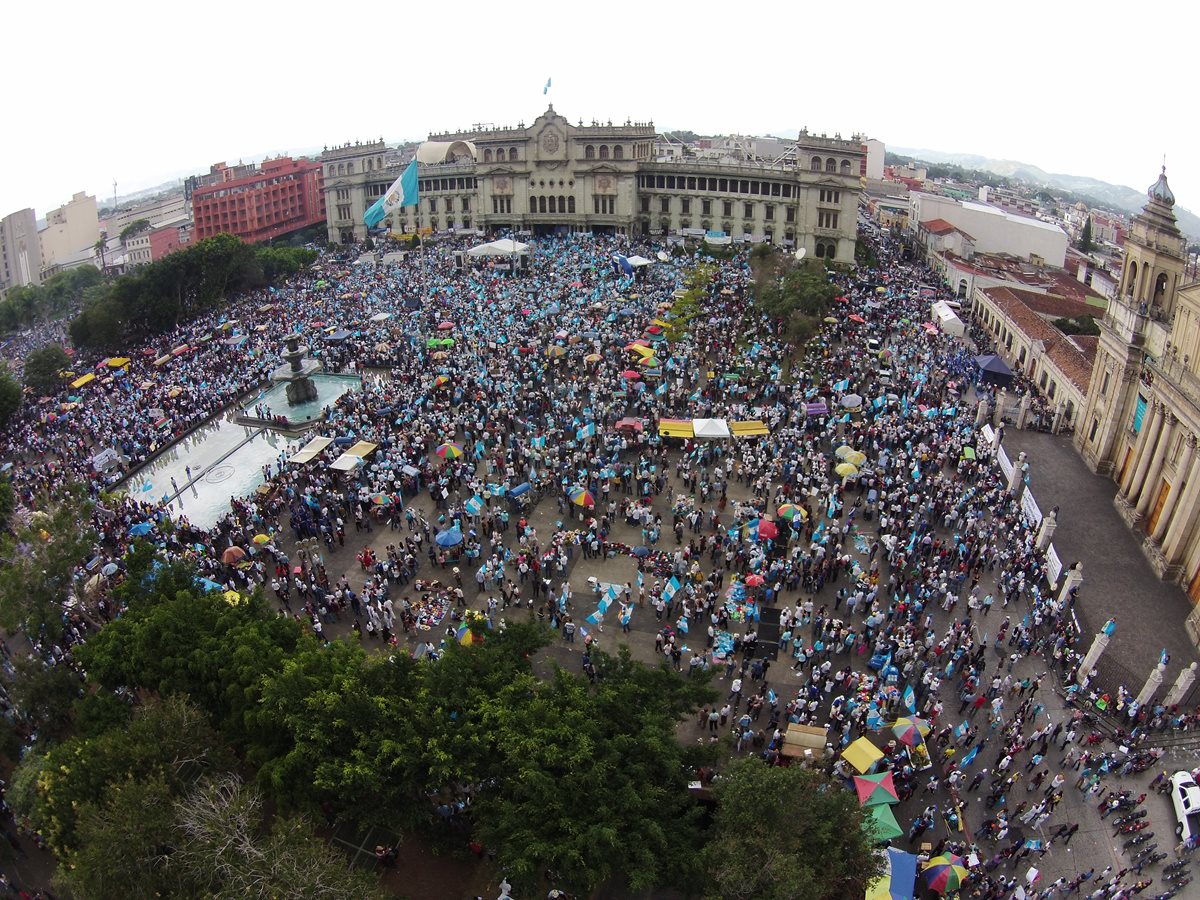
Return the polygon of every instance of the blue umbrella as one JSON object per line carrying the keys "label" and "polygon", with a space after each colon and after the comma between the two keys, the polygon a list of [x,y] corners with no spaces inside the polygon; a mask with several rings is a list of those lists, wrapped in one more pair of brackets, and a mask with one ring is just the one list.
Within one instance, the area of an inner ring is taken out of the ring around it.
{"label": "blue umbrella", "polygon": [[448,548],[456,546],[462,543],[463,537],[461,531],[456,528],[452,528],[439,532],[434,539],[437,545],[444,548]]}
{"label": "blue umbrella", "polygon": [[152,526],[148,523],[142,522],[131,527],[128,533],[130,537],[137,537],[144,536],[152,530]]}

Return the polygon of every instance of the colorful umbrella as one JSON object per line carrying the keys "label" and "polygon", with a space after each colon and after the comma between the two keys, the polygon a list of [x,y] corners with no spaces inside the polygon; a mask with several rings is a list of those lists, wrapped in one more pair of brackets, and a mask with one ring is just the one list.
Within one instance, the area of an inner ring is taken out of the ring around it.
{"label": "colorful umbrella", "polygon": [[930,730],[928,723],[917,717],[901,717],[896,720],[892,727],[893,734],[904,744],[911,747],[921,743],[924,737]]}
{"label": "colorful umbrella", "polygon": [[658,368],[661,364],[654,356],[650,356],[648,357],[644,357],[638,361],[638,364],[644,367],[651,368]]}
{"label": "colorful umbrella", "polygon": [[584,361],[588,363],[595,363],[599,362],[602,358],[599,354],[593,353],[585,356]]}
{"label": "colorful umbrella", "polygon": [[383,506],[390,505],[392,501],[391,497],[384,493],[377,493],[371,497],[371,501],[374,505]]}
{"label": "colorful umbrella", "polygon": [[475,637],[468,624],[462,623],[456,631],[456,637],[460,644],[464,646],[470,646],[483,639]]}
{"label": "colorful umbrella", "polygon": [[556,345],[547,347],[545,353],[548,358],[559,358],[565,355],[566,351],[563,347]]}
{"label": "colorful umbrella", "polygon": [[449,383],[451,379],[447,376],[443,375],[440,375],[435,378],[434,383],[434,388],[439,388]]}
{"label": "colorful umbrella", "polygon": [[776,511],[776,515],[789,521],[791,521],[798,516],[803,520],[807,520],[808,515],[804,508],[791,503],[786,503],[779,506]]}
{"label": "colorful umbrella", "polygon": [[853,465],[848,462],[841,462],[835,468],[835,473],[842,477],[851,477],[858,474],[858,469]]}
{"label": "colorful umbrella", "polygon": [[572,503],[581,507],[593,507],[595,504],[595,499],[591,492],[581,487],[572,487],[569,492],[569,497]]}
{"label": "colorful umbrella", "polygon": [[881,804],[869,808],[869,815],[864,819],[864,824],[869,831],[873,833],[876,842],[884,842],[900,836],[905,832],[899,826],[889,805]]}
{"label": "colorful umbrella", "polygon": [[271,539],[268,535],[260,533],[254,536],[253,540],[255,544],[262,545],[269,543]]}
{"label": "colorful umbrella", "polygon": [[770,540],[778,537],[778,527],[775,523],[765,519],[753,519],[748,522],[745,527],[747,535],[753,540]]}
{"label": "colorful umbrella", "polygon": [[440,445],[436,448],[435,453],[437,456],[445,460],[452,460],[460,458],[464,452],[462,446],[452,442],[448,442]]}
{"label": "colorful umbrella", "polygon": [[925,865],[922,873],[929,888],[943,894],[958,890],[970,875],[962,857],[952,854],[943,854],[932,858]]}
{"label": "colorful umbrella", "polygon": [[881,804],[894,804],[899,802],[898,794],[894,785],[892,772],[884,772],[862,776],[854,776],[853,781],[861,806],[873,806]]}
{"label": "colorful umbrella", "polygon": [[223,563],[227,565],[233,565],[240,561],[246,556],[246,552],[241,547],[235,546],[231,546],[224,551],[221,558]]}

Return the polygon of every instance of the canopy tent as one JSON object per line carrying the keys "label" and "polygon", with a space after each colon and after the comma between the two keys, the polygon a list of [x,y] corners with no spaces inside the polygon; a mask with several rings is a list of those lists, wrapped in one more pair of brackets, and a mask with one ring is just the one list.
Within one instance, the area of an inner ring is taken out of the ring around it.
{"label": "canopy tent", "polygon": [[827,753],[827,729],[793,723],[788,725],[783,735],[783,741],[780,751],[782,756],[789,758],[821,758]]}
{"label": "canopy tent", "polygon": [[890,847],[880,852],[886,857],[884,872],[869,885],[864,900],[913,900],[917,869],[917,856],[895,848]]}
{"label": "canopy tent", "polygon": [[644,257],[637,255],[626,258],[630,266],[636,268],[651,265],[653,261]]}
{"label": "canopy tent", "polygon": [[944,301],[938,301],[931,305],[931,318],[942,332],[961,338],[965,333],[965,324]]}
{"label": "canopy tent", "polygon": [[107,360],[107,365],[111,368],[120,368],[128,365],[131,361],[129,357],[114,357]]}
{"label": "canopy tent", "polygon": [[722,419],[697,418],[693,420],[693,429],[695,438],[712,440],[728,438],[732,435],[726,420]]}
{"label": "canopy tent", "polygon": [[527,254],[529,245],[517,242],[511,239],[501,239],[472,247],[467,250],[467,255],[473,257],[486,257],[495,256],[500,257]]}
{"label": "canopy tent", "polygon": [[71,388],[79,388],[95,380],[96,377],[94,373],[88,373],[71,382]]}
{"label": "canopy tent", "polygon": [[904,833],[896,821],[894,813],[889,805],[877,805],[868,808],[869,814],[864,819],[864,826],[877,842],[884,842],[900,836]]}
{"label": "canopy tent", "polygon": [[882,758],[883,754],[874,744],[865,737],[860,737],[846,748],[842,753],[842,757],[848,761],[860,774],[865,773],[877,761]]}
{"label": "canopy tent", "polygon": [[980,376],[985,383],[1005,387],[1012,381],[1013,373],[1010,367],[998,356],[994,354],[975,356],[975,362],[980,371]]}
{"label": "canopy tent", "polygon": [[659,434],[666,437],[691,438],[695,436],[693,424],[693,420],[660,419],[658,429]]}
{"label": "canopy tent", "polygon": [[358,466],[363,464],[362,458],[348,452],[344,452],[334,461],[328,467],[334,470],[345,472],[353,471]]}
{"label": "canopy tent", "polygon": [[351,332],[345,329],[338,329],[327,335],[325,340],[332,343],[341,342],[345,340],[351,336]]}
{"label": "canopy tent", "polygon": [[326,448],[333,443],[333,439],[328,437],[319,436],[312,439],[299,451],[289,459],[289,462],[299,464],[305,464],[309,462],[317,456]]}
{"label": "canopy tent", "polygon": [[897,791],[895,787],[891,771],[853,777],[854,786],[859,798],[860,805],[869,807],[881,804],[891,805],[899,802]]}
{"label": "canopy tent", "polygon": [[359,441],[346,451],[346,455],[354,456],[363,459],[377,449],[378,444],[365,441]]}
{"label": "canopy tent", "polygon": [[172,357],[168,354],[159,357],[154,360],[153,365],[157,367],[161,367],[171,360]]}
{"label": "canopy tent", "polygon": [[764,422],[757,420],[745,420],[743,421],[734,421],[729,423],[729,429],[734,437],[744,437],[765,436],[769,434],[769,430]]}

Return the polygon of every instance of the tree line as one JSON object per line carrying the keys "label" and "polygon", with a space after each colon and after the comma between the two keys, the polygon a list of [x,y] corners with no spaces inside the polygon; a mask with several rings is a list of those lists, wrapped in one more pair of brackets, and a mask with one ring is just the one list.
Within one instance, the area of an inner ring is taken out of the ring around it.
{"label": "tree line", "polygon": [[111,281],[99,296],[93,296],[69,326],[70,337],[77,346],[115,352],[124,349],[131,340],[143,339],[171,329],[220,304],[227,296],[277,283],[309,266],[317,255],[307,248],[254,246],[224,232],[198,242]]}
{"label": "tree line", "polygon": [[[718,697],[707,681],[634,661],[626,648],[612,655],[593,650],[596,680],[556,667],[538,676],[533,657],[555,638],[540,621],[510,623],[502,632],[472,622],[469,646],[450,636],[435,663],[395,651],[369,652],[355,640],[320,641],[300,623],[278,615],[260,593],[234,601],[201,591],[192,565],[156,559],[153,546],[138,543],[125,558],[126,574],[113,599],[126,610],[72,651],[82,676],[66,665],[23,664],[16,697],[38,738],[10,779],[9,804],[35,828],[60,862],[58,884],[76,898],[129,897],[246,896],[377,897],[375,880],[356,872],[317,835],[315,820],[359,830],[375,824],[400,834],[422,832],[453,854],[479,841],[522,897],[553,883],[583,897],[609,882],[637,892],[670,886],[690,896],[825,899],[860,896],[877,867],[855,798],[817,770],[772,769],[751,756],[717,782],[715,815],[688,790],[700,766],[714,766],[718,745],[676,736],[677,726]],[[77,614],[96,618],[69,560],[94,534],[70,522],[89,522],[91,500],[75,496],[0,540],[0,555],[24,557],[11,576],[0,572],[0,622],[46,636],[63,593],[77,597]]]}

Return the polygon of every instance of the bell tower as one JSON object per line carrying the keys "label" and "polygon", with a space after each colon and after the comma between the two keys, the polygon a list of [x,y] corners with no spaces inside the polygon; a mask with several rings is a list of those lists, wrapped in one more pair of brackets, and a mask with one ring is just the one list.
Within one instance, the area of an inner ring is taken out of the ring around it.
{"label": "bell tower", "polygon": [[1100,326],[1101,334],[1084,408],[1074,442],[1085,462],[1096,472],[1114,477],[1123,487],[1129,481],[1136,442],[1153,396],[1144,380],[1142,370],[1146,356],[1159,357],[1165,352],[1179,288],[1184,275],[1186,246],[1173,212],[1175,198],[1166,180],[1165,165],[1156,182],[1147,191],[1148,202],[1133,220],[1125,242],[1122,274],[1117,296],[1111,300]]}

